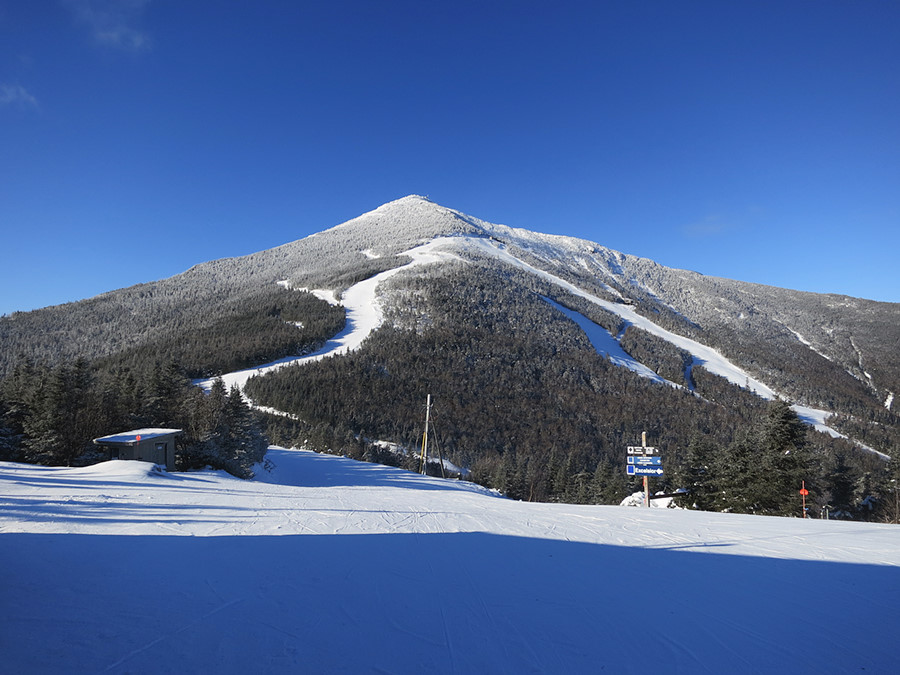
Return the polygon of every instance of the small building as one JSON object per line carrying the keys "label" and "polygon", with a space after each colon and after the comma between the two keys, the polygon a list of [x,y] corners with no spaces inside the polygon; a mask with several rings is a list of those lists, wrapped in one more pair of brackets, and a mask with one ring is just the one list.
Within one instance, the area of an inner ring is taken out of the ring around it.
{"label": "small building", "polygon": [[175,471],[175,438],[183,431],[179,429],[147,428],[115,434],[95,439],[94,444],[106,448],[109,453],[109,459],[136,460],[150,462],[164,466],[169,471]]}

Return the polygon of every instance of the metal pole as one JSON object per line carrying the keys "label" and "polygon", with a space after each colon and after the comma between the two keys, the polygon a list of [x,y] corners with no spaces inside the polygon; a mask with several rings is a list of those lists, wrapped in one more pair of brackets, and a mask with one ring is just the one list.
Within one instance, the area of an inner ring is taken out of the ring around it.
{"label": "metal pole", "polygon": [[421,473],[426,476],[427,472],[427,442],[431,400],[430,394],[427,395],[425,428],[423,436],[422,455],[422,466]]}

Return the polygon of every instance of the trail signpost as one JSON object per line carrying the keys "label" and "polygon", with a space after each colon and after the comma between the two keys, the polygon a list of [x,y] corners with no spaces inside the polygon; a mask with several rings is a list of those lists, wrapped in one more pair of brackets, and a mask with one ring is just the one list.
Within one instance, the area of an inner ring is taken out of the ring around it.
{"label": "trail signpost", "polygon": [[626,471],[627,475],[648,476],[652,475],[655,476],[660,476],[664,473],[661,467],[644,466],[626,465]]}
{"label": "trail signpost", "polygon": [[657,456],[657,448],[646,446],[646,432],[642,432],[642,446],[627,446],[626,473],[630,476],[642,476],[646,506],[650,507],[649,487],[648,476],[662,476],[663,472],[661,457]]}
{"label": "trail signpost", "polygon": [[661,466],[661,458],[653,456],[627,456],[627,465],[652,466]]}

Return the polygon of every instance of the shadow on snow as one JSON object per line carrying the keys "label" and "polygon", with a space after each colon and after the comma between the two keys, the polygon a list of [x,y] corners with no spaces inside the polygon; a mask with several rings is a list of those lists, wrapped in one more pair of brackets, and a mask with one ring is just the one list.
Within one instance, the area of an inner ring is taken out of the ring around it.
{"label": "shadow on snow", "polygon": [[900,572],[896,567],[778,559],[590,544],[477,533],[444,534],[315,535],[214,537],[5,534],[0,537],[0,566],[5,571],[0,648],[9,672],[428,672],[432,673],[615,672],[893,672],[896,667],[895,629],[900,623]]}

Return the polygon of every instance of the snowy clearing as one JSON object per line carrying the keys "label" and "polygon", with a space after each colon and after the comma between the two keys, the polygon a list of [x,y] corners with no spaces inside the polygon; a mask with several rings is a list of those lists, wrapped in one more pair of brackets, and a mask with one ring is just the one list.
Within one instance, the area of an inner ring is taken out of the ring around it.
{"label": "snowy clearing", "polygon": [[0,463],[0,557],[5,581],[0,641],[6,672],[74,673],[246,672],[446,673],[841,672],[896,673],[895,627],[900,624],[900,540],[896,526],[620,507],[519,503],[497,497],[471,484],[425,477],[391,468],[306,452],[272,448],[268,456],[275,468],[254,481],[241,481],[219,472],[165,474],[142,462],[113,461],[80,470]]}

